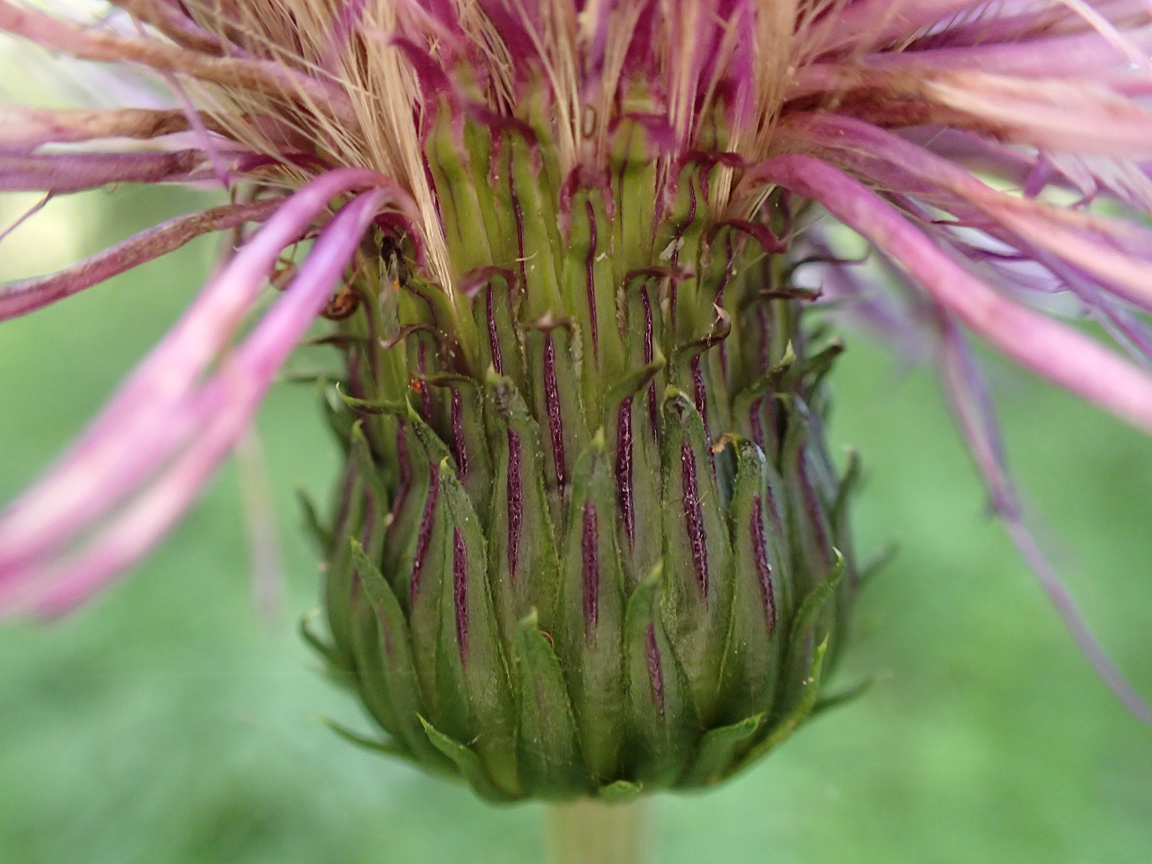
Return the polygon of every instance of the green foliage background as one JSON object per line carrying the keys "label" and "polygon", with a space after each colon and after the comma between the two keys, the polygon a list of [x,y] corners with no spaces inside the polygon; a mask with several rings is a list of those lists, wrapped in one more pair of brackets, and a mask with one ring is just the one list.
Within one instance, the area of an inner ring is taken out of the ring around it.
{"label": "green foliage background", "polygon": [[[1152,859],[1152,732],[1125,714],[1089,669],[1000,529],[985,513],[982,494],[930,374],[895,369],[889,356],[854,337],[833,381],[838,399],[832,435],[861,449],[869,478],[857,508],[858,542],[865,556],[896,539],[902,551],[869,588],[858,610],[855,644],[835,683],[878,678],[866,696],[808,725],[778,753],[722,789],[703,796],[659,798],[656,805],[656,860],[662,864],[830,862],[1147,862]],[[316,602],[316,568],[292,493],[301,485],[325,501],[336,461],[309,388],[281,384],[259,417],[280,523],[289,583],[282,617],[264,624],[253,610],[238,479],[231,464],[179,530],[131,578],[76,615],[48,626],[23,623],[0,628],[0,861],[24,864],[214,862],[364,864],[429,862],[535,862],[543,858],[538,805],[491,809],[459,788],[350,746],[320,724],[320,715],[368,729],[352,700],[328,682],[293,630],[297,616]],[[1152,441],[1011,370],[994,366],[1013,463],[1039,505],[1071,586],[1112,654],[1146,695],[1152,693]],[[206,241],[35,315],[0,325],[0,501],[8,501],[38,475],[186,305],[211,265],[215,246]],[[0,248],[0,279],[27,274],[30,260],[56,264],[195,205],[188,195],[131,189],[48,207],[39,228],[18,232]],[[6,226],[19,212],[10,201],[0,212]]]}

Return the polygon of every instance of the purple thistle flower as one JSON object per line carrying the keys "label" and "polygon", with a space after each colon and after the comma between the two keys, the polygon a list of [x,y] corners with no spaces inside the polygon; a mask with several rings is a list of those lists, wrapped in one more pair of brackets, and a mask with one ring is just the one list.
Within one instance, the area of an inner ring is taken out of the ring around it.
{"label": "purple thistle flower", "polygon": [[[56,195],[124,183],[224,184],[232,202],[172,220],[56,273],[0,286],[0,320],[28,314],[212,232],[259,225],[91,426],[41,481],[0,514],[0,614],[57,614],[77,605],[146,555],[188,507],[245,430],[282,363],[322,313],[339,318],[333,295],[373,260],[375,231],[406,238],[422,278],[439,290],[445,309],[462,309],[497,266],[532,292],[541,284],[532,236],[568,237],[588,212],[592,251],[610,243],[612,279],[650,267],[678,280],[688,225],[656,247],[657,228],[679,211],[683,195],[718,228],[739,226],[768,252],[816,267],[832,299],[899,350],[933,356],[995,507],[1092,663],[1132,710],[1147,720],[1149,711],[1106,660],[1024,526],[999,445],[993,411],[968,344],[969,336],[1146,432],[1152,432],[1152,233],[1145,223],[1152,210],[1152,6],[1143,0],[439,0],[113,1],[114,13],[89,24],[0,0],[0,29],[62,56],[113,64],[127,76],[155,74],[170,85],[177,107],[53,110],[8,105],[0,134],[0,190]],[[484,178],[440,176],[453,161],[438,150],[469,153],[524,145],[541,186],[560,190],[550,225],[507,154]],[[263,287],[300,241],[313,241],[281,297],[247,330]],[[889,278],[836,257],[837,233],[820,211],[867,240]],[[590,348],[597,361],[617,307],[598,308],[592,254],[587,255]],[[1048,312],[1053,294],[1068,294],[1109,336],[1101,340]],[[515,218],[494,211],[487,191],[511,184]],[[552,473],[564,484],[566,432],[556,425]],[[588,190],[598,190],[613,237],[599,237]],[[549,418],[573,395],[547,383]],[[520,254],[506,261],[494,253],[499,232]],[[524,302],[545,313],[554,298],[538,292]],[[619,226],[647,222],[654,230],[632,236]],[[699,189],[683,179],[702,165]]]}

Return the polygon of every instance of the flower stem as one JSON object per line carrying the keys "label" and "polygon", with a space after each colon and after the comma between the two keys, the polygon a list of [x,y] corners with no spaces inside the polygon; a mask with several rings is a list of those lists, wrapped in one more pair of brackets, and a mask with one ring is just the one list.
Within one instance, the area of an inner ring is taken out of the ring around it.
{"label": "flower stem", "polygon": [[640,798],[628,803],[608,804],[593,800],[583,799],[575,802],[549,805],[546,812],[546,835],[549,864],[645,864],[649,860],[650,834],[649,806],[647,798]]}

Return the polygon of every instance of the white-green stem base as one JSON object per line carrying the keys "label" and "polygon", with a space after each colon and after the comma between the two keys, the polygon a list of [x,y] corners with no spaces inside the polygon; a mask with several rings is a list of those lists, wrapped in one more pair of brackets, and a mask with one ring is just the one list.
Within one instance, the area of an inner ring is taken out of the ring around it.
{"label": "white-green stem base", "polygon": [[548,805],[546,812],[546,838],[549,864],[648,864],[650,841],[649,800],[645,797],[626,803],[608,804],[586,799],[570,803]]}

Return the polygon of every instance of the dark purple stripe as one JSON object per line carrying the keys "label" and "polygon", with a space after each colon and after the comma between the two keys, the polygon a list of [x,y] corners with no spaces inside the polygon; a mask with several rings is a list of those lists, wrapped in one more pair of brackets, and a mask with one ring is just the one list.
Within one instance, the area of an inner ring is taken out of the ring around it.
{"label": "dark purple stripe", "polygon": [[658,418],[658,410],[656,388],[655,382],[649,386],[647,396],[647,404],[652,433],[654,439],[658,439],[659,435]]}
{"label": "dark purple stripe", "polygon": [[519,546],[523,511],[523,497],[521,471],[521,444],[519,434],[510,427],[507,431],[508,455],[507,484],[508,514],[508,556],[510,581],[515,584],[518,567]]}
{"label": "dark purple stripe", "polygon": [[408,453],[405,433],[405,427],[403,423],[398,423],[396,437],[397,454],[399,463],[399,479],[400,485],[406,489],[411,484],[412,474],[411,464]]}
{"label": "dark purple stripe", "polygon": [[469,628],[467,600],[467,548],[461,531],[457,526],[454,530],[454,560],[453,564],[454,582],[454,597],[456,628],[456,632],[462,663],[467,663],[467,655]]}
{"label": "dark purple stripe", "polygon": [[522,291],[527,289],[526,262],[522,207],[516,192],[514,176],[512,165],[513,161],[512,148],[509,146],[509,192],[513,210],[517,233],[518,251],[518,261],[520,269]]}
{"label": "dark purple stripe", "polygon": [[646,639],[648,669],[651,686],[652,696],[657,708],[661,723],[665,720],[664,703],[664,685],[660,660],[655,631],[654,623],[650,623],[647,628]]}
{"label": "dark purple stripe", "polygon": [[764,429],[761,417],[761,408],[765,397],[758,397],[752,404],[749,410],[749,419],[753,441],[763,450],[766,450],[765,435]]}
{"label": "dark purple stripe", "polygon": [[593,350],[593,357],[598,359],[598,318],[597,313],[594,269],[597,244],[597,227],[594,208],[591,201],[586,201],[586,211],[589,222],[589,248],[586,258],[586,292],[590,315],[590,332]]}
{"label": "dark purple stripe", "polygon": [[707,563],[706,533],[704,528],[697,484],[697,472],[694,454],[689,444],[685,441],[681,446],[683,505],[685,524],[701,597],[706,598],[708,594],[709,583]]}
{"label": "dark purple stripe", "polygon": [[729,231],[726,237],[726,266],[721,280],[718,286],[714,302],[718,306],[722,306],[726,289],[730,283],[736,271],[734,266],[735,250],[731,231]]}
{"label": "dark purple stripe", "polygon": [[641,296],[644,315],[644,360],[646,364],[651,363],[654,358],[654,324],[650,298],[648,294],[647,287],[641,289]]}
{"label": "dark purple stripe", "polygon": [[634,544],[635,518],[633,497],[632,428],[632,396],[622,399],[618,415],[616,469],[618,501],[627,539],[630,547]]}
{"label": "dark purple stripe", "polygon": [[419,585],[432,532],[434,516],[439,494],[439,470],[435,463],[429,462],[430,479],[429,488],[421,521],[413,564],[413,569],[410,587],[410,594],[411,606],[415,607]]}
{"label": "dark purple stripe", "polygon": [[461,483],[466,480],[469,466],[466,443],[464,433],[462,413],[462,398],[459,388],[451,388],[451,420],[453,439],[458,465],[458,476]]}
{"label": "dark purple stripe", "polygon": [[566,484],[565,450],[563,432],[563,425],[555,365],[555,349],[552,337],[550,333],[545,336],[544,365],[544,383],[545,397],[557,485],[561,490]]}
{"label": "dark purple stripe", "polygon": [[701,368],[701,356],[698,355],[692,359],[691,366],[693,380],[694,396],[695,405],[701,418],[704,429],[706,445],[708,449],[710,470],[714,483],[716,480],[715,455],[712,450],[712,440],[708,424],[707,405],[707,396]]}
{"label": "dark purple stripe", "polygon": [[376,497],[371,491],[366,488],[364,497],[365,501],[365,507],[363,524],[361,528],[359,541],[362,547],[367,550],[371,547],[371,539],[376,526],[377,518],[377,508]]}
{"label": "dark purple stripe", "polygon": [[707,396],[702,374],[700,354],[692,359],[691,365],[693,381],[695,405],[701,417],[705,430],[706,438],[710,444],[711,439],[708,431],[707,412]]}
{"label": "dark purple stripe", "polygon": [[763,513],[761,495],[754,495],[750,528],[752,537],[755,564],[766,616],[767,629],[770,636],[774,632],[776,621],[776,607],[771,577],[771,569],[767,556],[766,544],[763,528]]}
{"label": "dark purple stripe", "polygon": [[582,546],[584,601],[584,608],[586,628],[586,639],[589,646],[594,644],[598,619],[599,573],[598,546],[599,538],[597,513],[594,502],[590,500],[585,503],[583,511]]}
{"label": "dark purple stripe", "polygon": [[489,340],[493,366],[497,374],[503,374],[503,363],[494,314],[494,305],[493,298],[494,290],[490,282],[488,287],[485,301]]}
{"label": "dark purple stripe", "polygon": [[767,490],[767,500],[769,515],[772,525],[777,537],[786,537],[786,534],[781,509],[775,493],[772,487],[768,485]]}
{"label": "dark purple stripe", "polygon": [[[646,286],[641,292],[642,302],[644,313],[644,359],[646,364],[653,362],[654,356],[654,329],[653,314]],[[658,438],[658,414],[656,386],[654,381],[648,388],[647,398],[649,414],[653,437]]]}
{"label": "dark purple stripe", "polygon": [[764,396],[764,412],[768,423],[768,427],[773,437],[773,441],[774,445],[782,439],[784,432],[782,425],[785,419],[779,408],[777,400],[772,396]]}
{"label": "dark purple stripe", "polygon": [[363,377],[360,368],[360,363],[362,352],[355,346],[349,346],[347,366],[348,370],[348,392],[355,398],[363,399],[367,397],[364,386]]}
{"label": "dark purple stripe", "polygon": [[805,510],[817,535],[817,541],[821,549],[825,551],[831,548],[826,521],[814,486],[811,480],[803,451],[801,451],[798,461],[798,473]]}

